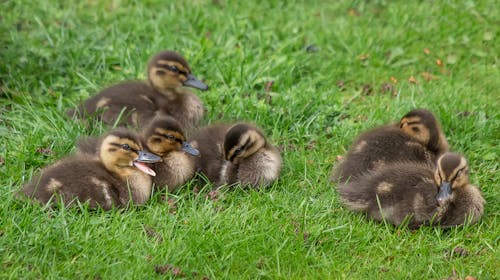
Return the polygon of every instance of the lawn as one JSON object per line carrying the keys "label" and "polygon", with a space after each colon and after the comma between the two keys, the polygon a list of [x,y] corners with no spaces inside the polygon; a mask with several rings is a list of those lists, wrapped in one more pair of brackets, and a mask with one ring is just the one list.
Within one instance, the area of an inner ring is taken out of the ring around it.
{"label": "lawn", "polygon": [[[0,2],[0,105],[0,279],[143,279],[166,278],[213,279],[464,279],[469,275],[478,279],[498,279],[500,272],[500,197],[499,154],[500,125],[499,24],[500,7],[497,1],[244,1],[206,0],[184,1],[6,1]],[[195,75],[210,85],[210,91],[197,93],[206,105],[207,112],[204,123],[247,119],[259,124],[282,152],[284,163],[280,179],[267,189],[257,191],[238,188],[224,188],[217,196],[210,193],[211,185],[192,182],[171,194],[156,193],[145,206],[107,212],[81,208],[52,210],[15,199],[15,194],[39,169],[72,152],[77,138],[87,135],[97,135],[107,130],[102,126],[88,127],[67,117],[64,112],[109,84],[124,80],[144,79],[148,58],[162,49],[175,49],[187,58]],[[479,186],[487,202],[483,218],[479,223],[446,230],[428,227],[412,230],[370,221],[342,207],[334,186],[328,179],[331,169],[358,133],[372,127],[398,120],[406,112],[417,107],[429,108],[439,118],[452,150],[463,153],[470,162],[472,183]]]}

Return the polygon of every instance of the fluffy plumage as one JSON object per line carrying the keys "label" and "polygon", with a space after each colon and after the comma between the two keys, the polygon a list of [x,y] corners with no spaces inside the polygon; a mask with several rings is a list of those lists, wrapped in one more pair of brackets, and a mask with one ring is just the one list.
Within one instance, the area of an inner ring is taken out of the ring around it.
{"label": "fluffy plumage", "polygon": [[158,115],[170,115],[177,119],[184,126],[189,127],[197,125],[202,118],[204,113],[203,102],[195,95],[182,86],[186,86],[204,90],[209,88],[194,76],[186,60],[176,52],[170,51],[163,51],[153,57],[148,65],[148,82],[125,82],[114,85],[103,90],[96,95],[86,100],[75,110],[68,110],[68,115],[84,119],[94,117],[109,125],[116,124],[137,127],[142,127]]}
{"label": "fluffy plumage", "polygon": [[217,185],[240,183],[246,185],[257,188],[271,184],[279,175],[282,163],[281,155],[277,149],[267,141],[262,131],[253,125],[243,123],[237,124],[218,124],[205,127],[198,130],[192,138],[193,145],[197,146],[200,151],[201,155],[197,160],[197,169],[212,182]]}
{"label": "fluffy plumage", "polygon": [[444,227],[460,225],[468,221],[472,223],[477,222],[482,215],[485,202],[478,188],[468,183],[468,166],[466,160],[460,155],[452,153],[445,153],[437,161],[436,166],[423,163],[409,162],[394,163],[381,169],[373,170],[356,180],[337,186],[342,201],[350,210],[363,213],[372,218],[379,221],[384,219],[391,224],[399,225],[407,219],[409,227],[413,228],[426,224],[434,224]]}

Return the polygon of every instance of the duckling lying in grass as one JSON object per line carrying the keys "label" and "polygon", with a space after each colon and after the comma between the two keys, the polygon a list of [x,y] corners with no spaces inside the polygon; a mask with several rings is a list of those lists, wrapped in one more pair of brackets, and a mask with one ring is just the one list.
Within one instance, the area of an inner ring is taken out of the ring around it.
{"label": "duckling lying in grass", "polygon": [[156,174],[153,180],[155,186],[161,189],[168,188],[168,191],[172,191],[185,183],[194,176],[196,167],[195,166],[196,156],[200,155],[199,151],[191,146],[186,140],[183,130],[178,122],[174,118],[167,116],[162,116],[153,120],[145,130],[143,136],[145,144],[150,152],[160,156],[164,161],[152,164]]}
{"label": "duckling lying in grass", "polygon": [[192,138],[193,145],[198,147],[201,155],[197,160],[197,169],[211,181],[218,186],[226,184],[240,183],[246,185],[257,188],[271,184],[279,175],[282,163],[281,155],[277,149],[267,141],[262,131],[255,126],[245,123],[239,123],[234,125],[228,124],[218,124],[205,127],[198,130]]}
{"label": "duckling lying in grass", "polygon": [[125,82],[117,84],[103,90],[96,95],[86,100],[75,110],[68,110],[68,115],[84,119],[95,116],[102,120],[105,124],[114,125],[119,119],[119,124],[137,127],[141,127],[147,124],[157,115],[170,115],[177,119],[184,127],[192,127],[197,125],[204,115],[204,107],[200,98],[182,86],[197,88],[201,90],[207,90],[208,86],[196,78],[192,73],[187,61],[178,53],[171,51],[162,51],[151,59],[148,68],[148,82]]}
{"label": "duckling lying in grass", "polygon": [[150,197],[152,185],[152,180],[151,176],[155,176],[155,172],[144,163],[158,162],[162,159],[157,156],[144,151],[137,135],[126,130],[118,129],[110,132],[104,136],[99,144],[97,157],[82,153],[65,158],[48,167],[42,169],[41,173],[24,186],[22,192],[27,196],[35,199],[43,203],[57,203],[59,197],[66,206],[71,206],[77,201],[83,203],[88,201],[90,209],[100,207],[106,210],[116,207],[124,207],[131,201],[137,205],[144,204]]}
{"label": "duckling lying in grass", "polygon": [[357,138],[341,163],[333,169],[331,180],[337,182],[345,182],[356,178],[366,172],[389,164],[393,162],[404,161],[410,161],[433,164],[438,156],[448,151],[448,143],[441,129],[438,121],[431,112],[425,109],[415,109],[405,115],[398,124],[387,125],[373,129],[363,133]]}
{"label": "duckling lying in grass", "polygon": [[445,227],[461,225],[467,222],[476,223],[482,215],[485,202],[479,189],[469,183],[468,174],[468,164],[463,156],[453,153],[446,153],[439,157],[435,167],[425,163],[409,162],[394,163],[381,169],[373,170],[353,181],[337,186],[342,201],[350,210],[363,213],[378,221],[384,220],[396,226],[408,221],[408,227],[414,228],[426,224],[438,225]]}

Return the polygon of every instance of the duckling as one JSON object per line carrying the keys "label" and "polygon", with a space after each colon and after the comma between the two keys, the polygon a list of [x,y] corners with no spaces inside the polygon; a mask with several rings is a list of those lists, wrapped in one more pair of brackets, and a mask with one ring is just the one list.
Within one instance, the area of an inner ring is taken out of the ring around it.
{"label": "duckling", "polygon": [[177,119],[184,127],[192,127],[198,124],[204,114],[204,106],[200,98],[183,87],[191,87],[206,91],[209,87],[193,75],[187,61],[180,55],[173,51],[162,51],[151,59],[148,66],[148,82],[125,82],[117,84],[103,90],[96,95],[86,100],[75,110],[69,110],[66,114],[83,119],[95,115],[105,123],[111,125],[119,121],[118,125],[127,125],[135,127],[142,127],[157,115],[162,114],[170,115]]}
{"label": "duckling", "polygon": [[267,141],[262,131],[253,125],[245,123],[232,124],[218,124],[205,127],[196,132],[192,139],[193,145],[197,146],[200,151],[201,156],[197,159],[197,166],[199,171],[203,174],[212,182],[219,186],[221,185],[239,183],[257,188],[271,184],[279,175],[282,163],[281,155],[277,149]]}
{"label": "duckling", "polygon": [[384,220],[395,225],[399,225],[407,221],[410,228],[415,228],[425,224],[439,225],[445,227],[460,225],[466,222],[476,223],[482,215],[485,202],[479,189],[468,182],[468,165],[466,159],[458,153],[445,153],[439,157],[435,166],[420,162],[398,162],[377,170],[373,170],[354,181],[339,185],[338,190],[342,201],[352,211],[361,212],[378,221]]}
{"label": "duckling", "polygon": [[365,132],[358,136],[354,143],[346,155],[344,160],[336,167],[334,167],[331,177],[332,181],[345,182],[350,179],[354,179],[364,173],[388,164],[399,161],[412,161],[433,164],[438,156],[448,151],[448,144],[437,119],[431,112],[425,109],[415,109],[403,116],[398,124],[392,124],[379,127]]}
{"label": "duckling", "polygon": [[28,197],[32,197],[43,203],[56,203],[59,196],[65,205],[70,207],[75,201],[88,202],[90,208],[100,207],[106,210],[116,207],[126,206],[130,200],[135,204],[140,205],[145,203],[150,197],[152,185],[151,176],[155,175],[154,171],[144,163],[153,163],[162,160],[157,156],[144,151],[138,136],[124,129],[118,129],[110,132],[103,137],[99,147],[99,158],[82,154],[74,155],[63,159],[48,167],[42,169],[41,173],[24,186],[22,192]]}
{"label": "duckling", "polygon": [[187,142],[180,124],[174,118],[167,116],[162,116],[153,120],[143,133],[144,142],[150,152],[160,156],[163,161],[153,164],[153,170],[157,173],[153,180],[155,186],[161,188],[167,188],[169,192],[184,184],[195,175],[195,160],[194,156],[200,156],[199,151],[193,147]]}

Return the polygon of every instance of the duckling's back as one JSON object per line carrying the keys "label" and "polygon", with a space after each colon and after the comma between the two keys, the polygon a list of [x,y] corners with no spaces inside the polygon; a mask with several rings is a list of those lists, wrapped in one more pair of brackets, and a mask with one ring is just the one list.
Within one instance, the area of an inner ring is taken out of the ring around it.
{"label": "duckling's back", "polygon": [[121,117],[120,124],[134,126],[138,126],[146,123],[155,116],[155,113],[158,108],[157,104],[163,101],[159,100],[160,94],[155,94],[153,89],[147,84],[140,82],[125,82],[114,85],[103,90],[96,95],[86,100],[77,108],[76,112],[69,110],[67,114],[71,116],[75,115],[80,118],[85,118],[89,116],[94,116],[102,120],[105,124],[112,125]]}
{"label": "duckling's back", "polygon": [[437,192],[437,188],[433,180],[433,174],[432,167],[428,165],[408,162],[398,162],[379,170],[374,170],[355,180],[338,186],[338,191],[343,202],[348,208],[354,211],[365,213],[370,217],[378,221],[385,220],[392,224],[399,225],[409,218],[408,225],[411,227],[417,227],[427,222],[431,221],[438,212],[438,206],[436,198]]}
{"label": "duckling's back", "polygon": [[76,200],[82,202],[88,201],[91,208],[101,207],[108,210],[114,206],[124,206],[128,201],[128,194],[126,188],[122,187],[127,184],[123,182],[109,173],[100,162],[92,159],[80,156],[70,158],[61,160],[55,164],[42,170],[40,174],[32,179],[23,189],[23,193],[28,197],[34,198],[45,204],[49,202],[56,204],[59,196],[63,203],[68,206],[73,204]]}
{"label": "duckling's back", "polygon": [[424,163],[434,163],[435,157],[424,146],[414,139],[401,131],[396,125],[387,125],[361,134],[356,140],[342,162],[334,169],[332,179],[334,181],[344,182],[355,179],[361,175],[367,172],[398,161],[410,161]]}
{"label": "duckling's back", "polygon": [[200,156],[196,158],[196,166],[197,171],[202,173],[212,182],[218,182],[220,179],[221,168],[226,162],[223,157],[223,145],[226,133],[232,125],[228,124],[216,124],[199,129],[191,138],[191,142],[200,152]]}

